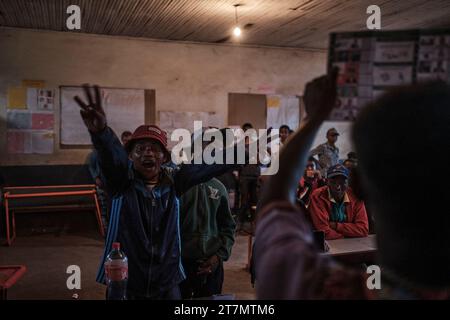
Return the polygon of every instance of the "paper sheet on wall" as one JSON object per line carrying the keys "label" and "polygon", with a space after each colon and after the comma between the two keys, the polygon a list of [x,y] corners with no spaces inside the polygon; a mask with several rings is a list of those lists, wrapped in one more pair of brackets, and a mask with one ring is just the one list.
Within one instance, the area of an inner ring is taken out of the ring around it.
{"label": "paper sheet on wall", "polygon": [[32,142],[31,135],[31,131],[17,130],[7,130],[7,152],[10,154],[32,154],[32,148],[31,144]]}
{"label": "paper sheet on wall", "polygon": [[412,82],[412,74],[413,70],[412,66],[374,66],[373,81],[375,86],[395,86],[409,84]]}
{"label": "paper sheet on wall", "polygon": [[27,88],[25,87],[9,87],[8,90],[8,109],[27,109]]}
{"label": "paper sheet on wall", "polygon": [[188,129],[192,135],[194,128],[194,121],[202,121],[202,127],[208,127],[208,126],[220,128],[224,127],[223,119],[221,119],[219,115],[213,112],[188,112],[166,111],[159,111],[159,122],[161,129],[165,130],[168,135],[168,143],[169,149],[176,145],[178,141],[171,141],[171,135],[174,129]]}
{"label": "paper sheet on wall", "polygon": [[32,127],[32,122],[31,113],[30,113],[26,110],[8,110],[7,115],[7,129],[31,129]]}
{"label": "paper sheet on wall", "polygon": [[375,48],[375,62],[382,63],[387,63],[412,62],[414,58],[414,52],[415,42],[377,42]]}
{"label": "paper sheet on wall", "polygon": [[41,111],[53,111],[54,105],[54,92],[53,90],[45,89],[38,89],[37,104],[37,109]]}
{"label": "paper sheet on wall", "polygon": [[34,88],[44,88],[46,84],[47,83],[43,80],[22,80],[22,85],[23,87]]}
{"label": "paper sheet on wall", "polygon": [[54,114],[52,113],[32,113],[31,116],[31,123],[32,121],[31,128],[34,130],[53,130],[54,128]]}
{"label": "paper sheet on wall", "polygon": [[31,141],[32,153],[39,154],[49,154],[53,153],[54,142],[53,133],[54,132],[48,131],[36,131],[31,134]]}
{"label": "paper sheet on wall", "polygon": [[299,98],[296,96],[294,96],[268,95],[267,98],[267,128],[271,127],[277,129],[282,125],[288,125],[293,131],[297,128],[299,124]]}
{"label": "paper sheet on wall", "polygon": [[[144,89],[102,89],[101,93],[103,101],[103,106],[107,116],[108,124],[118,136],[125,130],[133,131],[140,125],[145,124],[145,110]],[[73,99],[76,94],[84,99],[84,94],[81,87],[61,87],[61,144],[66,145],[91,145],[91,140],[87,130],[81,118],[79,111],[80,109]]]}
{"label": "paper sheet on wall", "polygon": [[27,88],[27,105],[28,109],[34,111],[38,110],[38,89],[34,88]]}
{"label": "paper sheet on wall", "polygon": [[53,131],[33,130],[7,130],[7,152],[10,154],[52,154],[54,147],[54,135]]}

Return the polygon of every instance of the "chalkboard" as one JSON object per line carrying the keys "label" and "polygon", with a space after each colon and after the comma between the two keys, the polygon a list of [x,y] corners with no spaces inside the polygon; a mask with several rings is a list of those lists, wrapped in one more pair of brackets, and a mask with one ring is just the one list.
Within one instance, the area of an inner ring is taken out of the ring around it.
{"label": "chalkboard", "polygon": [[[139,89],[101,88],[102,103],[107,116],[108,125],[119,135],[126,130],[133,132],[138,126],[145,123],[145,89]],[[61,107],[60,118],[60,142],[61,146],[86,146],[91,144],[91,139],[79,113],[80,108],[72,98],[77,95],[84,99],[85,97],[82,87],[60,86],[60,103]]]}

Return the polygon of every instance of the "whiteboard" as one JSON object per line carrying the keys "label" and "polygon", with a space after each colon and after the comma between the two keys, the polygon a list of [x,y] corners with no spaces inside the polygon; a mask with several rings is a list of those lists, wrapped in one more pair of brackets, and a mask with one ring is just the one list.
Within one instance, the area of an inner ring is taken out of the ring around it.
{"label": "whiteboard", "polygon": [[[140,125],[145,124],[145,106],[144,89],[126,89],[106,88],[101,90],[101,94],[103,105],[107,118],[108,125],[119,136],[122,132],[127,130],[132,132]],[[60,95],[61,99],[61,120],[60,124],[61,136],[61,145],[90,145],[91,141],[89,133],[83,122],[79,112],[80,108],[77,103],[72,98],[77,95],[85,101],[86,101],[82,87],[61,87]]]}

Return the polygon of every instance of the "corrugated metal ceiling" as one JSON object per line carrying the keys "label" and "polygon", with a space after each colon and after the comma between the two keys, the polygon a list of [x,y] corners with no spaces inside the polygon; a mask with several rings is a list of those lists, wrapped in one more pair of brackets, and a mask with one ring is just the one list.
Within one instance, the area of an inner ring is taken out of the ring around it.
{"label": "corrugated metal ceiling", "polygon": [[[243,4],[237,10],[241,26],[247,25],[240,42],[245,44],[286,47],[302,47],[323,49],[327,47],[329,33],[333,31],[343,31],[366,30],[366,7],[376,2],[369,0],[356,0],[352,1],[338,0],[0,0],[0,26],[66,31],[67,7],[72,4],[78,4],[81,8],[82,15],[80,32],[98,34],[115,35],[170,40],[204,42],[212,43],[233,42],[234,38],[230,36],[235,22],[235,4]],[[384,30],[415,28],[431,28],[450,27],[450,0],[384,0],[377,3],[381,8],[382,18],[382,26]]]}

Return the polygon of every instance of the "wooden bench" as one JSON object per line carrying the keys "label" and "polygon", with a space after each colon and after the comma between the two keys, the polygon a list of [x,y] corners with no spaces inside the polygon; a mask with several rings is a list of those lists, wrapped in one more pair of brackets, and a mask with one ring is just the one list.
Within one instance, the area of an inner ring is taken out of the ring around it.
{"label": "wooden bench", "polygon": [[12,287],[26,272],[26,267],[22,265],[14,265],[10,266],[0,266],[0,300],[7,300],[7,293],[8,289]]}
{"label": "wooden bench", "polygon": [[21,213],[32,213],[65,212],[94,211],[96,216],[101,235],[104,235],[100,210],[99,203],[94,182],[89,172],[87,165],[19,165],[17,166],[6,166],[0,167],[0,170],[5,181],[5,187],[3,190],[2,202],[3,212],[0,218],[2,229],[2,234],[6,234],[7,242],[10,246],[15,237],[16,223],[15,215]]}
{"label": "wooden bench", "polygon": [[99,203],[95,186],[92,183],[87,185],[73,185],[43,186],[9,187],[4,188],[4,196],[3,194],[5,213],[6,239],[8,245],[10,246],[16,237],[16,228],[15,215],[18,213],[35,213],[57,211],[57,212],[68,211],[93,210],[95,213],[99,229],[101,235],[104,236],[104,231]]}

